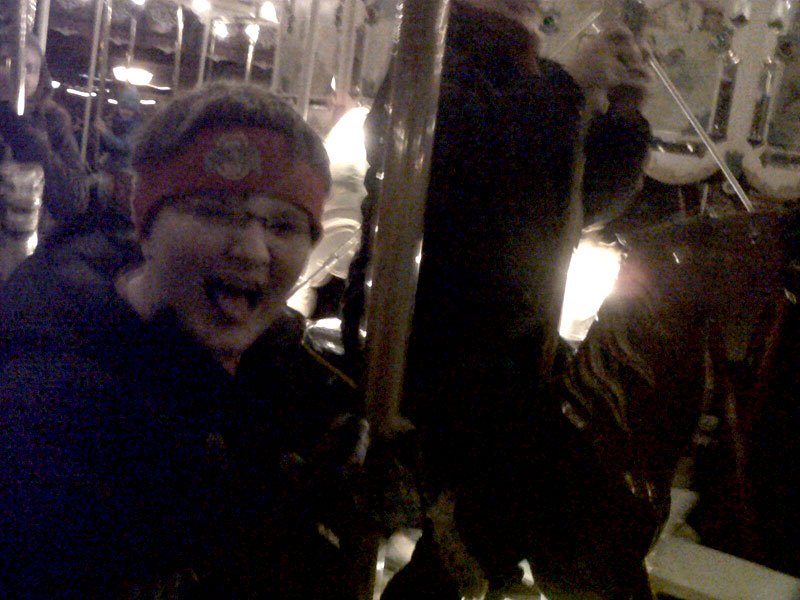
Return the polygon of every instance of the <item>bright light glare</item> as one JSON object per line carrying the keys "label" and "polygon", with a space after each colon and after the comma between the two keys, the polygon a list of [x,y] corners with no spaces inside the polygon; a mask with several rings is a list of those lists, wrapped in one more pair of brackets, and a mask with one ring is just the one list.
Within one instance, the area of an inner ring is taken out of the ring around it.
{"label": "bright light glare", "polygon": [[245,30],[244,30],[247,37],[254,43],[256,42],[259,36],[260,31],[260,27],[253,23],[246,25]]}
{"label": "bright light glare", "polygon": [[89,97],[90,95],[89,93],[81,90],[77,90],[72,88],[68,88],[67,87],[66,92],[73,95],[77,95],[83,97]]}
{"label": "bright light glare", "polygon": [[118,104],[118,101],[116,99],[110,98],[106,100],[109,104],[116,105]]}
{"label": "bright light glare", "polygon": [[363,128],[365,119],[369,110],[365,107],[356,107],[345,113],[329,132],[325,140],[325,144],[331,163],[351,163],[360,165],[366,161],[366,154]]}
{"label": "bright light glare", "polygon": [[38,237],[37,232],[33,232],[30,236],[25,243],[25,247],[26,257],[33,253],[36,248],[38,244]]}
{"label": "bright light glare", "polygon": [[321,318],[316,321],[316,325],[319,327],[336,330],[340,330],[342,325],[341,319],[337,317],[330,317],[326,318]]}
{"label": "bright light glare", "polygon": [[144,69],[136,67],[127,67],[120,65],[113,68],[112,72],[114,76],[118,81],[127,82],[136,86],[144,86],[149,84],[153,77],[153,73]]}
{"label": "bright light glare", "polygon": [[131,0],[135,5],[142,6],[145,4],[146,0]]}
{"label": "bright light glare", "polygon": [[130,84],[140,86],[148,85],[153,77],[153,73],[144,69],[132,67],[127,69],[127,79]]}
{"label": "bright light glare", "polygon": [[259,13],[259,17],[265,21],[273,23],[278,24],[278,21],[276,9],[274,3],[268,0],[261,5]]}
{"label": "bright light glare", "polygon": [[52,89],[56,89],[60,88],[61,84],[59,81],[53,80],[51,82]]}
{"label": "bright light glare", "polygon": [[121,65],[112,68],[112,72],[115,78],[119,81],[127,81],[127,67]]}
{"label": "bright light glare", "polygon": [[140,99],[140,104],[145,105],[154,105],[156,104],[156,100],[150,99],[142,99],[141,101]]}
{"label": "bright light glare", "polygon": [[211,8],[211,3],[207,0],[192,0],[192,9],[196,12],[201,14],[208,13]]}
{"label": "bright light glare", "polygon": [[612,290],[620,269],[621,251],[617,246],[600,243],[594,240],[582,240],[573,253],[568,271],[559,332],[564,339],[570,341],[583,341],[602,303]]}
{"label": "bright light glare", "polygon": [[215,21],[213,27],[213,32],[214,36],[220,39],[225,39],[228,37],[229,31],[226,23],[222,21]]}

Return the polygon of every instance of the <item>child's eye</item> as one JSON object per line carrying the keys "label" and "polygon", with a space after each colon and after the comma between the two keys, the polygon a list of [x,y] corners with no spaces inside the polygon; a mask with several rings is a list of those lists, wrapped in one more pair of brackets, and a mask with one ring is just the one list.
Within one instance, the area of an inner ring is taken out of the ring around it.
{"label": "child's eye", "polygon": [[309,233],[308,225],[302,223],[294,219],[277,218],[272,220],[267,220],[267,226],[269,230],[279,235],[287,236],[288,235],[297,235]]}

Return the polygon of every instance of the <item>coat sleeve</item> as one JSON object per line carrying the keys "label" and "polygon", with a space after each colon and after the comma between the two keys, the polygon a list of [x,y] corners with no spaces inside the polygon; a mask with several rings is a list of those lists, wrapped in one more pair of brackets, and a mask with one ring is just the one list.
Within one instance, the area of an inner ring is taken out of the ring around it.
{"label": "coat sleeve", "polygon": [[590,121],[584,143],[585,160],[583,186],[583,199],[586,225],[601,221],[608,221],[622,214],[636,197],[642,185],[650,135],[649,124],[640,113],[620,114],[610,111],[604,114],[597,113]]}

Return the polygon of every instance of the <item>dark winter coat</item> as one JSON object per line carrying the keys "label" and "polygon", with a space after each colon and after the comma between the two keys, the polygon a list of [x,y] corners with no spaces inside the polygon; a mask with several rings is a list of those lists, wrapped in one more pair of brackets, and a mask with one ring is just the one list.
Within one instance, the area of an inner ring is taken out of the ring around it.
{"label": "dark winter coat", "polygon": [[300,343],[302,322],[288,312],[245,353],[236,376],[231,376],[181,327],[175,315],[164,310],[145,324],[116,293],[109,277],[131,257],[130,251],[94,234],[74,245],[90,257],[52,247],[26,261],[0,292],[0,596],[12,598],[70,598],[153,597],[156,589],[167,595],[179,586],[181,598],[292,598],[335,597],[344,565],[336,546],[320,534],[319,523],[332,527],[333,514],[349,511],[341,466],[352,449],[350,424],[339,430],[349,442],[328,435],[333,420],[353,409],[351,390]]}

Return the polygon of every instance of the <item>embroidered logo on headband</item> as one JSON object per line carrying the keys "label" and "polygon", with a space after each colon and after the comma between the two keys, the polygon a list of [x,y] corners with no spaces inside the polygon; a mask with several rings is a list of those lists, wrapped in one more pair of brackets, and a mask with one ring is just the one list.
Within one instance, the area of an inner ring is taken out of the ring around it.
{"label": "embroidered logo on headband", "polygon": [[228,181],[240,181],[253,173],[257,176],[261,176],[261,159],[258,147],[253,143],[244,132],[222,133],[214,141],[214,147],[205,154],[204,161],[204,168],[209,174],[216,175]]}

